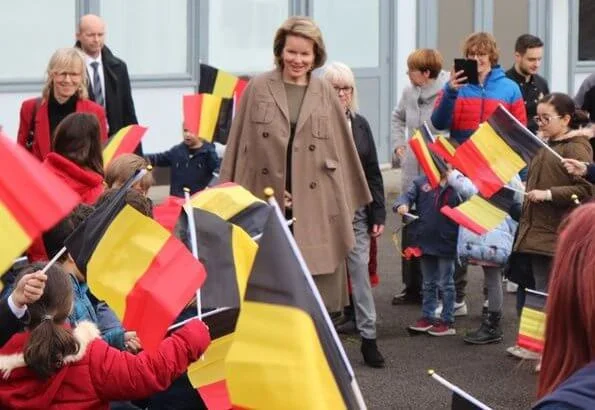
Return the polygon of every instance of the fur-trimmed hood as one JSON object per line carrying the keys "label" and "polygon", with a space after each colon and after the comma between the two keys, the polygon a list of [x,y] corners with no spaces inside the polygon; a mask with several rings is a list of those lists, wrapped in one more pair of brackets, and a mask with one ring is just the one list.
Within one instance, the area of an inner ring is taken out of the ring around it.
{"label": "fur-trimmed hood", "polygon": [[[3,379],[8,379],[13,370],[19,368],[26,367],[23,351],[30,335],[28,332],[15,335],[0,351],[0,372]],[[76,354],[67,356],[64,360],[64,365],[66,365],[80,361],[84,356],[88,346],[93,340],[101,337],[100,331],[94,323],[86,321],[81,321],[73,331],[74,338],[79,342],[79,350]]]}

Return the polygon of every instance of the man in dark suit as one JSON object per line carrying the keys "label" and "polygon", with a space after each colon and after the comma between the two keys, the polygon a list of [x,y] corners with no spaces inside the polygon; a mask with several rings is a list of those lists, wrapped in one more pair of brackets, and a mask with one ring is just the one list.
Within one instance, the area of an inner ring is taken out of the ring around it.
{"label": "man in dark suit", "polygon": [[22,330],[27,317],[27,305],[35,302],[40,299],[43,294],[47,277],[43,272],[39,271],[24,275],[18,282],[11,294],[7,298],[0,300],[0,322],[1,326],[0,337],[0,348],[16,333]]}
{"label": "man in dark suit", "polygon": [[[129,125],[138,123],[131,93],[130,81],[127,67],[124,61],[116,57],[104,43],[105,35],[105,22],[97,15],[87,14],[80,19],[76,35],[77,40],[76,46],[82,49],[85,54],[85,59],[89,81],[88,89],[90,98],[105,108],[109,128],[108,132],[110,137],[122,128]],[[142,151],[139,144],[137,151]]]}

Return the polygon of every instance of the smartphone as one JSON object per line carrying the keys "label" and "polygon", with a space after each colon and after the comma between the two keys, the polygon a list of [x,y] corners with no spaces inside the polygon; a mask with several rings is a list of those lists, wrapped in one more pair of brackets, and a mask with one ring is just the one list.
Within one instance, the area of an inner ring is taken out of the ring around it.
{"label": "smartphone", "polygon": [[478,70],[477,61],[473,59],[462,59],[458,58],[454,60],[455,72],[464,71],[464,75],[467,79],[466,82],[471,84],[475,84],[475,85],[479,84],[478,74]]}

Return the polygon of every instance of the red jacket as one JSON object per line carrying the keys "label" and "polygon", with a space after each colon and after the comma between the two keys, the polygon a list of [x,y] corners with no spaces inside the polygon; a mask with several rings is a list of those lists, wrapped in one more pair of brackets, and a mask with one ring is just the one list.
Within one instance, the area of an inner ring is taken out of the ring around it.
{"label": "red jacket", "polygon": [[[37,157],[42,162],[51,150],[50,127],[48,112],[48,105],[47,100],[43,100],[40,105],[36,113],[35,120],[35,131],[33,143],[31,150],[32,154]],[[36,103],[36,97],[23,101],[20,112],[20,120],[17,138],[17,142],[21,145],[25,147],[30,127],[31,120]],[[76,104],[76,112],[85,112],[95,114],[99,120],[101,131],[101,142],[107,141],[107,123],[104,108],[90,100],[84,99],[79,99]]]}
{"label": "red jacket", "polygon": [[81,167],[70,160],[54,152],[49,152],[43,162],[43,167],[52,173],[56,175],[62,180],[71,188],[80,195],[82,203],[93,205],[97,200],[104,190],[103,176],[93,171]]}
{"label": "red jacket", "polygon": [[108,409],[109,401],[141,399],[165,389],[186,370],[189,364],[198,359],[210,343],[209,331],[203,323],[197,320],[193,320],[169,337],[163,340],[155,353],[142,352],[136,356],[111,347],[101,339],[99,331],[95,325],[89,322],[82,322],[72,331],[80,344],[79,353],[65,358],[63,367],[47,380],[39,379],[25,364],[22,354],[30,333],[17,333],[0,351],[0,409],[62,409]]}

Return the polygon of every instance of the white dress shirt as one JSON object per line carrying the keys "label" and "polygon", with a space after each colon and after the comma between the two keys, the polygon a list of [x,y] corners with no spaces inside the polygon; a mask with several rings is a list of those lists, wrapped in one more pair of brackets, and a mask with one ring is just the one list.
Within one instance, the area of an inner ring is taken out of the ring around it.
{"label": "white dress shirt", "polygon": [[11,294],[8,298],[8,304],[9,308],[15,316],[19,319],[20,319],[26,314],[27,310],[27,306],[25,304],[25,306],[21,308],[17,307],[13,299],[12,292]]}

